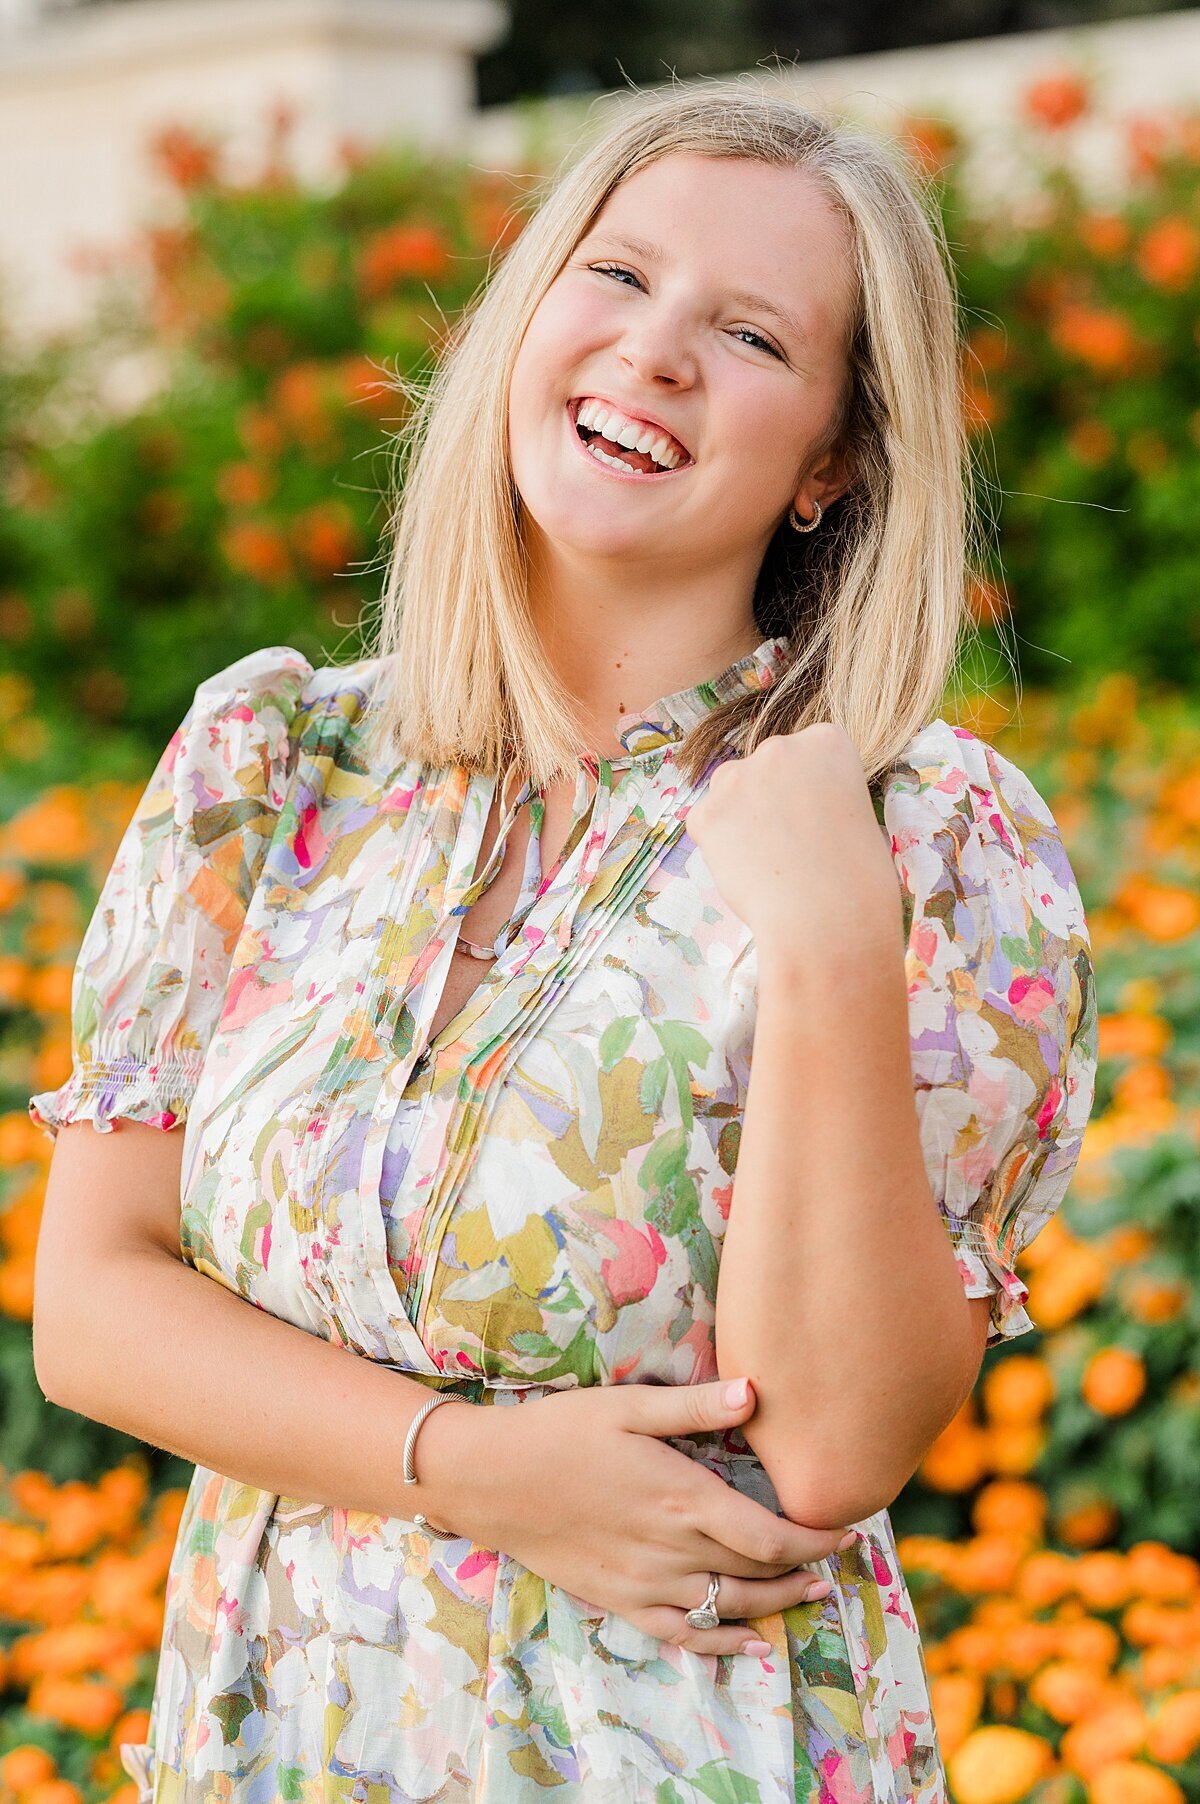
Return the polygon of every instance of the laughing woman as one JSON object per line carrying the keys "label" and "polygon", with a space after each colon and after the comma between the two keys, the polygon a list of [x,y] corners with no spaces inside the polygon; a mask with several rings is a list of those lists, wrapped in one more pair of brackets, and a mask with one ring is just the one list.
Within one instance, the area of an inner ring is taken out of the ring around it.
{"label": "laughing woman", "polygon": [[946,1796],[919,1635],[886,1508],[971,1391],[985,1348],[1032,1328],[1014,1261],[1063,1199],[1094,1094],[1096,991],[1081,899],[1051,813],[1025,774],[986,742],[937,714],[962,643],[970,519],[953,287],[914,179],[875,141],[734,82],[637,101],[556,182],[455,336],[414,418],[375,655],[316,668],[289,646],[260,648],[200,682],[119,847],[75,967],[73,1073],[29,1105],[55,1143],[36,1270],[35,1363],[48,1397],[196,1462],[174,1551],[148,1741],[121,1747],[143,1804],[604,1800],[940,1804]]}

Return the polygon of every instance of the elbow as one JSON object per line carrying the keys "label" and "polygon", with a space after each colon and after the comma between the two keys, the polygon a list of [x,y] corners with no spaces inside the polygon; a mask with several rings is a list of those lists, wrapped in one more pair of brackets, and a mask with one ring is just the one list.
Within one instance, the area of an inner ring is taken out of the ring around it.
{"label": "elbow", "polygon": [[32,1314],[32,1360],[35,1379],[46,1401],[56,1406],[81,1413],[78,1386],[79,1374],[91,1365],[82,1342],[82,1311],[72,1307],[69,1299],[60,1295],[58,1287],[38,1283],[35,1275],[35,1290]]}
{"label": "elbow", "polygon": [[[755,1450],[770,1480],[781,1509],[790,1520],[815,1529],[841,1530],[862,1522],[891,1505],[912,1473],[886,1473],[876,1463],[869,1471],[846,1462],[844,1446],[836,1454],[810,1443],[802,1449],[755,1446]],[[749,1440],[749,1428],[743,1430]]]}
{"label": "elbow", "polygon": [[890,1487],[847,1481],[814,1486],[811,1473],[803,1482],[795,1484],[773,1482],[783,1513],[791,1520],[807,1527],[825,1530],[845,1529],[860,1523],[889,1507],[903,1487],[903,1483]]}
{"label": "elbow", "polygon": [[44,1312],[40,1312],[34,1307],[32,1348],[34,1376],[37,1384],[47,1402],[59,1407],[71,1407],[65,1403],[60,1379],[62,1375],[56,1355],[55,1337],[49,1332],[45,1323]]}

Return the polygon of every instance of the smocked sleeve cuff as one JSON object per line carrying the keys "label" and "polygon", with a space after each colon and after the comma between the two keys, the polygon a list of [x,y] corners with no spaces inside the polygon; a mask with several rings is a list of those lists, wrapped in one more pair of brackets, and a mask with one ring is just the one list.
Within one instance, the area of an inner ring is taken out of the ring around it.
{"label": "smocked sleeve cuff", "polygon": [[30,1095],[27,1105],[30,1118],[53,1140],[62,1125],[89,1119],[98,1132],[112,1132],[112,1118],[137,1120],[167,1131],[183,1122],[199,1079],[201,1060],[142,1063],[130,1057],[108,1061],[84,1061],[60,1087]]}

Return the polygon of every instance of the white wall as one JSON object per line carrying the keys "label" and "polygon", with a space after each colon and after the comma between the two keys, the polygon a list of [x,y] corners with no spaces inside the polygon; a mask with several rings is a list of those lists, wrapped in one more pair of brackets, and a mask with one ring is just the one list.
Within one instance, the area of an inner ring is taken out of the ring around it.
{"label": "white wall", "polygon": [[474,100],[473,57],[503,34],[508,16],[500,0],[130,0],[11,23],[0,39],[0,277],[6,292],[6,312],[18,337],[49,334],[87,312],[92,286],[74,264],[77,250],[119,245],[152,210],[169,202],[144,153],[151,136],[165,124],[214,129],[227,135],[231,167],[253,165],[265,138],[269,108],[279,100],[297,108],[293,144],[293,165],[306,181],[323,182],[335,171],[337,146],[347,136],[368,144],[402,133],[432,147],[460,144]]}

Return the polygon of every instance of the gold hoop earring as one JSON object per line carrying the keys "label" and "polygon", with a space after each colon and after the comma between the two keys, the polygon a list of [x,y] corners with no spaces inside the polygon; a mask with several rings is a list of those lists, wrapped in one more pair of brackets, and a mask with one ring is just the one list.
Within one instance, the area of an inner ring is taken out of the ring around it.
{"label": "gold hoop earring", "polygon": [[803,522],[797,514],[794,506],[789,508],[788,519],[789,525],[798,532],[810,532],[816,529],[821,520],[823,511],[819,500],[814,500],[815,513],[811,521]]}

